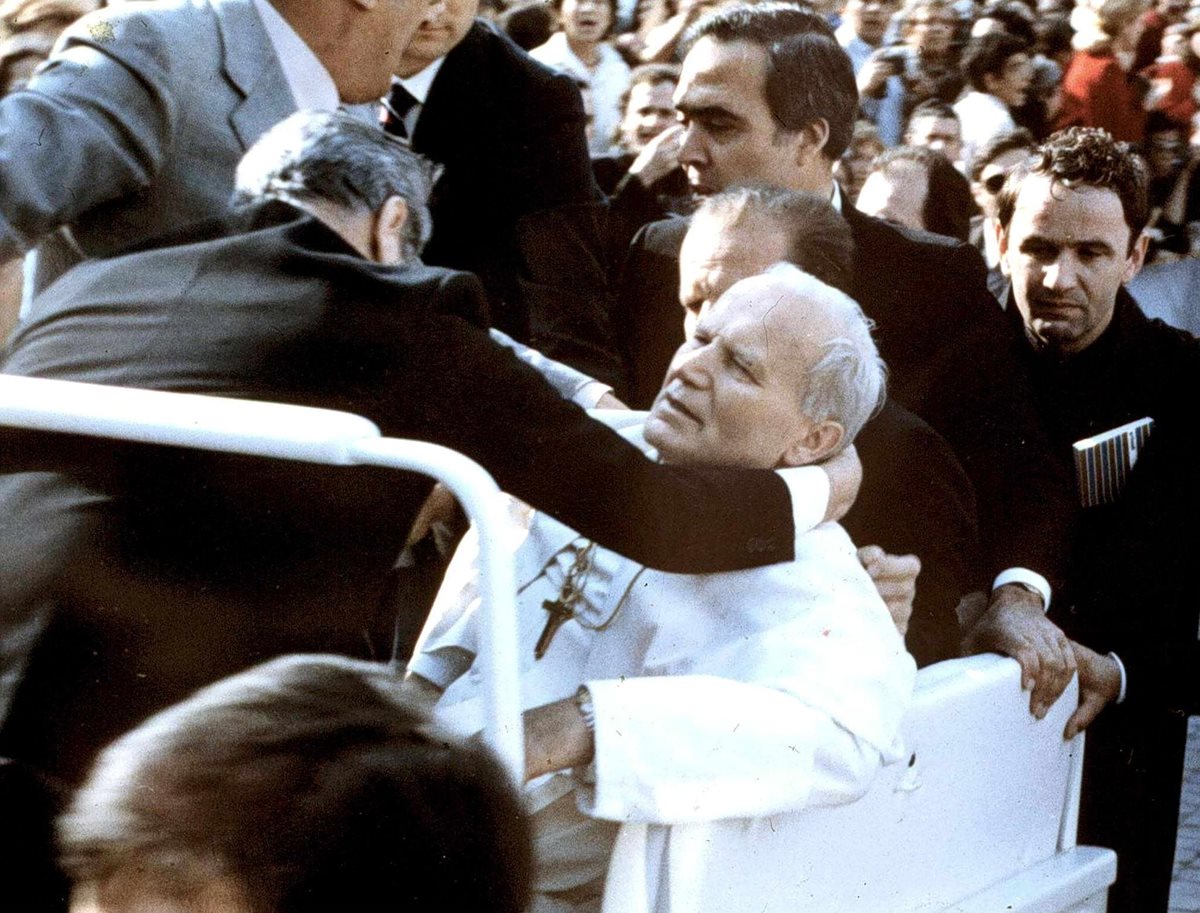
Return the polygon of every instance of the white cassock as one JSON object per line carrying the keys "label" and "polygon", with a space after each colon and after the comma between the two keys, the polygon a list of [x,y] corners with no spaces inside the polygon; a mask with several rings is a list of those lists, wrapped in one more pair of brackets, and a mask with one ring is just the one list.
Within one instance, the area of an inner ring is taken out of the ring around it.
{"label": "white cassock", "polygon": [[[849,802],[865,791],[878,767],[902,756],[897,732],[913,691],[916,667],[846,533],[836,523],[823,523],[797,537],[795,561],[750,570],[698,575],[669,574],[646,568],[605,549],[595,548],[575,616],[559,627],[542,659],[534,659],[534,647],[549,617],[542,601],[558,598],[566,575],[588,542],[547,515],[537,513],[517,554],[518,607],[523,708],[528,709],[574,695],[581,684],[590,689],[595,709],[595,759],[588,768],[551,774],[530,783],[527,796],[536,834],[536,891],[580,899],[597,894],[620,822],[674,823],[757,817],[804,807]],[[446,690],[438,710],[461,727],[479,729],[478,674],[472,664],[479,639],[472,535],[456,554],[409,668]],[[639,424],[621,433],[647,450]],[[533,909],[591,909],[596,904],[557,907],[552,902]]]}

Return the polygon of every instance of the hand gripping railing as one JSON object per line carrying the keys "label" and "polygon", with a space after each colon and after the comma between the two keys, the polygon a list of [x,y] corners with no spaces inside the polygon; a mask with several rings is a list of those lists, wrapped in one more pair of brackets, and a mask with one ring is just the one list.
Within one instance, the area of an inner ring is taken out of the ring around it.
{"label": "hand gripping railing", "polygon": [[498,487],[484,468],[453,450],[425,442],[384,438],[372,422],[359,416],[325,409],[203,395],[152,391],[64,381],[0,375],[0,425],[339,466],[368,465],[424,473],[447,485],[479,529],[482,598],[485,642],[491,647],[480,652],[486,714],[485,738],[507,766],[517,785],[524,779],[524,752],[515,657],[517,646],[512,555],[502,547],[509,521]]}

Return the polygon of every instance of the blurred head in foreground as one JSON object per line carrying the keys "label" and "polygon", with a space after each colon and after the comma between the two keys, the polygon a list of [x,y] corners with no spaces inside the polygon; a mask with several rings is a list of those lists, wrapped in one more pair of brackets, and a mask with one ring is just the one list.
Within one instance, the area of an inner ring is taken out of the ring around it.
{"label": "blurred head in foreground", "polygon": [[506,773],[486,750],[443,737],[423,715],[396,695],[397,679],[385,666],[329,656],[293,656],[277,659],[217,683],[152,718],[107,747],[59,824],[62,862],[73,879],[72,912],[115,913],[292,913],[443,910],[518,913],[527,903],[530,866],[528,828]]}

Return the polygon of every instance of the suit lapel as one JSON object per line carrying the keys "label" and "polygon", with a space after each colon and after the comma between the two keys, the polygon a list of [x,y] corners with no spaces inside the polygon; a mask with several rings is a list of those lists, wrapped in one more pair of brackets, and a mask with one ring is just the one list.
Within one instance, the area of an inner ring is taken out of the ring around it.
{"label": "suit lapel", "polygon": [[270,40],[251,0],[211,0],[223,47],[222,69],[229,80],[243,96],[243,101],[230,113],[230,123],[243,149],[249,148],[265,131],[295,111],[292,96]]}
{"label": "suit lapel", "polygon": [[414,131],[413,148],[423,154],[435,155],[440,149],[451,147],[465,117],[478,117],[482,114],[479,97],[484,88],[478,84],[483,68],[479,65],[480,51],[486,37],[486,26],[477,20],[461,42],[448,53],[431,86]]}

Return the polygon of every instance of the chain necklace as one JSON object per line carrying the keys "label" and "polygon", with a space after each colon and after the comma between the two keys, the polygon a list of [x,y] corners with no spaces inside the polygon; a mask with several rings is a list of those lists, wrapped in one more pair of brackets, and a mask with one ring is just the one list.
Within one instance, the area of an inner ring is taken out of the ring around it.
{"label": "chain necklace", "polygon": [[594,566],[595,542],[589,541],[586,547],[577,554],[566,576],[557,598],[543,601],[542,606],[550,615],[535,645],[534,653],[535,659],[540,660],[546,653],[554,636],[562,625],[574,618],[580,626],[593,631],[604,631],[616,620],[637,581],[646,570],[645,566],[640,567],[628,582],[609,617],[598,624],[590,625],[585,623],[582,618],[576,615],[576,607],[583,597],[587,582]]}

